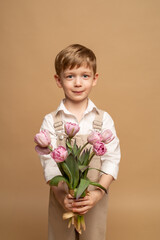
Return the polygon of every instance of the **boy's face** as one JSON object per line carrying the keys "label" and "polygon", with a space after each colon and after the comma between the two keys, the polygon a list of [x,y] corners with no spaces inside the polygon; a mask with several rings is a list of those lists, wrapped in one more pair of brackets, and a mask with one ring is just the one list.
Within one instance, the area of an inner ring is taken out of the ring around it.
{"label": "boy's face", "polygon": [[81,67],[76,67],[72,69],[66,69],[66,70],[62,72],[60,76],[55,75],[55,77],[58,87],[63,88],[66,99],[67,100],[74,102],[79,102],[83,101],[88,98],[88,96],[93,86],[95,86],[97,82],[98,74],[94,74],[92,69],[88,67],[84,66],[79,66]]}

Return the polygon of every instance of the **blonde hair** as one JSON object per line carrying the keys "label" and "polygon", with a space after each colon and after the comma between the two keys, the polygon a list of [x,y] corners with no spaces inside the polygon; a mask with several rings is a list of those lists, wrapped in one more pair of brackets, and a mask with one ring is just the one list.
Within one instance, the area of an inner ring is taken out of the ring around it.
{"label": "blonde hair", "polygon": [[68,68],[73,69],[71,68],[77,67],[77,68],[83,65],[85,65],[88,67],[93,69],[94,75],[96,72],[96,57],[92,50],[89,49],[79,44],[73,44],[60,51],[56,57],[55,62],[55,68],[57,75],[59,75]]}

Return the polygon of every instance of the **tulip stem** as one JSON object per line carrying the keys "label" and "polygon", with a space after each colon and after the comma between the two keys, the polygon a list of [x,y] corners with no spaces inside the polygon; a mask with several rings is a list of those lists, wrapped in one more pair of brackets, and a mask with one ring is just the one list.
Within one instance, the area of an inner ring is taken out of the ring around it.
{"label": "tulip stem", "polygon": [[69,137],[67,138],[70,145],[71,145],[71,138]]}
{"label": "tulip stem", "polygon": [[89,162],[88,165],[94,156],[96,154],[93,152],[92,152],[89,158]]}
{"label": "tulip stem", "polygon": [[51,151],[53,151],[52,147],[49,145],[48,144],[48,149]]}
{"label": "tulip stem", "polygon": [[89,143],[88,141],[86,144],[84,144],[79,153],[79,156],[83,150]]}

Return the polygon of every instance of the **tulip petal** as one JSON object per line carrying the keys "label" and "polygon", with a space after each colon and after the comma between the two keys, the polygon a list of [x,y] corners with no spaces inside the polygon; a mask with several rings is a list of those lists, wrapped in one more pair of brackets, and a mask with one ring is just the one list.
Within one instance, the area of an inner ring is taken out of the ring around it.
{"label": "tulip petal", "polygon": [[45,155],[50,154],[51,151],[49,151],[51,150],[46,147],[41,147],[38,145],[35,146],[35,151],[40,155]]}

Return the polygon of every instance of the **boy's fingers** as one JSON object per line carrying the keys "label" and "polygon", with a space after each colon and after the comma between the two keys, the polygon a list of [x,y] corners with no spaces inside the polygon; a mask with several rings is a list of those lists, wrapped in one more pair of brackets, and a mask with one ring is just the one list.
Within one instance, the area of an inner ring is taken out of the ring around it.
{"label": "boy's fingers", "polygon": [[89,196],[85,196],[84,198],[75,199],[74,201],[76,202],[80,202],[85,201],[89,199]]}
{"label": "boy's fingers", "polygon": [[88,200],[89,199],[88,195],[87,197],[77,199],[73,197],[69,194],[68,193],[67,197],[73,199],[75,203],[76,202],[80,202]]}
{"label": "boy's fingers", "polygon": [[67,194],[67,197],[71,199],[74,199],[71,194]]}
{"label": "boy's fingers", "polygon": [[89,206],[83,206],[85,207],[73,208],[72,207],[72,211],[76,213],[83,214],[85,213],[90,209]]}
{"label": "boy's fingers", "polygon": [[73,202],[72,205],[74,207],[82,207],[88,205],[89,205],[89,201],[83,201],[79,202]]}

